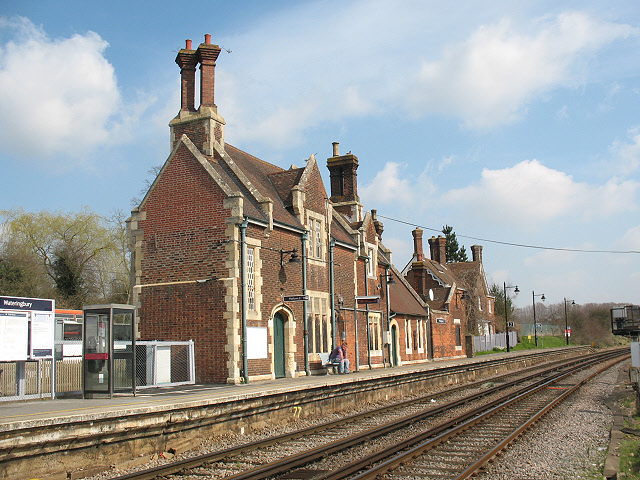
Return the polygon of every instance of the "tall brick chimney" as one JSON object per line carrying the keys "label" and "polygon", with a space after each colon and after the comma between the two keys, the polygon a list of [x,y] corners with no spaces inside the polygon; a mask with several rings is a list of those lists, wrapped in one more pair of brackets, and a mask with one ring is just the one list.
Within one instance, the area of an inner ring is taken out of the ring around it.
{"label": "tall brick chimney", "polygon": [[357,191],[357,169],[359,165],[358,158],[350,152],[345,155],[339,155],[339,142],[333,142],[333,156],[327,159],[327,167],[330,173],[330,183],[331,195],[330,200],[334,205],[334,209],[347,217],[353,222],[362,221],[362,208]]}
{"label": "tall brick chimney", "polygon": [[195,50],[192,50],[192,42],[189,38],[186,42],[186,47],[180,50],[175,61],[180,66],[181,72],[181,111],[195,112],[195,75],[196,67],[198,62]]}
{"label": "tall brick chimney", "polygon": [[197,50],[197,58],[200,63],[201,76],[200,89],[200,106],[214,107],[215,71],[216,61],[221,51],[220,46],[211,44],[211,34],[205,34],[205,43],[200,44]]}
{"label": "tall brick chimney", "polygon": [[[224,128],[226,121],[217,113],[217,107],[214,102],[215,76],[216,61],[221,51],[220,46],[211,44],[211,34],[206,34],[204,43],[200,44],[196,50],[192,50],[192,40],[186,40],[186,48],[180,50],[176,58],[176,62],[181,68],[181,105],[179,113],[169,124],[171,131],[171,149],[173,149],[184,133],[204,155],[213,155],[215,141],[224,147]],[[199,62],[201,73],[200,90],[200,107],[195,110],[195,70]]]}
{"label": "tall brick chimney", "polygon": [[473,245],[471,246],[472,254],[472,261],[482,263],[482,253],[483,247],[479,245]]}
{"label": "tall brick chimney", "polygon": [[441,236],[436,237],[432,237],[429,239],[430,253],[431,259],[436,262],[443,264],[447,264],[446,251],[446,238]]}
{"label": "tall brick chimney", "polygon": [[422,261],[424,257],[423,248],[423,229],[416,228],[412,233],[414,241],[414,253],[415,261]]}

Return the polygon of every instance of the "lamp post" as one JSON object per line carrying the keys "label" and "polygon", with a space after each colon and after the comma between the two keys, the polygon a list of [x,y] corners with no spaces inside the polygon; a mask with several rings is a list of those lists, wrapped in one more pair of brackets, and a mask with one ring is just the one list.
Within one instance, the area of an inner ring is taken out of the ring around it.
{"label": "lamp post", "polygon": [[568,321],[567,308],[567,304],[570,302],[571,305],[575,305],[575,301],[573,300],[568,300],[565,297],[564,300],[565,322],[565,330],[566,344],[568,347],[569,343],[569,338]]}
{"label": "lamp post", "polygon": [[[381,285],[383,277],[385,281],[386,317],[386,327],[387,335],[390,335],[390,306],[389,289],[389,285],[392,285],[396,283],[389,269],[391,267],[385,267],[385,273],[380,275],[381,281]],[[393,366],[391,356],[391,342],[387,343],[388,351],[389,365],[390,369]],[[384,356],[384,346],[383,348],[383,363],[386,369],[386,362]]]}
{"label": "lamp post", "polygon": [[546,300],[545,299],[545,295],[544,294],[540,294],[536,295],[534,291],[532,292],[533,304],[533,317],[534,329],[535,343],[536,349],[538,346],[537,325],[536,320],[535,299],[535,297],[540,296],[542,301]]}
{"label": "lamp post", "polygon": [[508,318],[508,314],[507,293],[507,289],[514,288],[514,293],[519,293],[518,286],[507,286],[505,281],[503,284],[504,292],[505,321],[506,343],[507,353],[510,349],[509,327]]}

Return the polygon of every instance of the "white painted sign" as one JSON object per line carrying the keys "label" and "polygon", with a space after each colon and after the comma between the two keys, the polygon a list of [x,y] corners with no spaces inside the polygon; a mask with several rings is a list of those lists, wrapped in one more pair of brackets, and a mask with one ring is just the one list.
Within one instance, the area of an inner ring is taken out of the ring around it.
{"label": "white painted sign", "polygon": [[263,327],[247,327],[247,359],[261,359],[268,358],[267,328]]}

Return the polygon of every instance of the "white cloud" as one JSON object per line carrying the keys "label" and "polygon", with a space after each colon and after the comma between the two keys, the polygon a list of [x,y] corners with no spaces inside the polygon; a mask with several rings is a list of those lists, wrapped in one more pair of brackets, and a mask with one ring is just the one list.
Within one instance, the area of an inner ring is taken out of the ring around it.
{"label": "white cloud", "polygon": [[43,29],[24,18],[5,19],[0,22],[0,30],[15,30],[14,38],[0,47],[0,139],[1,149],[20,157],[47,158],[62,154],[66,157],[82,158],[88,155],[92,149],[107,142],[114,127],[114,118],[120,106],[120,96],[113,67],[103,55],[108,43],[93,31],[63,39],[49,39]]}
{"label": "white cloud", "polygon": [[531,34],[522,33],[523,27],[506,18],[494,25],[481,26],[462,44],[447,48],[439,61],[426,61],[423,65],[407,105],[414,114],[419,116],[436,113],[461,117],[467,126],[473,128],[489,128],[518,119],[525,111],[527,106],[536,96],[559,86],[571,86],[580,81],[576,67],[579,62],[610,42],[637,32],[631,26],[602,22],[578,11],[541,19],[534,26],[535,32]]}
{"label": "white cloud", "polygon": [[[586,62],[613,41],[638,32],[628,25],[607,22],[580,12],[569,12],[525,22],[518,19],[517,8],[483,4],[440,7],[432,2],[363,0],[351,2],[336,1],[301,3],[258,22],[247,32],[219,40],[234,50],[218,64],[217,77],[225,102],[222,112],[236,141],[257,140],[279,147],[303,144],[306,131],[324,124],[340,123],[347,119],[369,115],[381,121],[392,121],[388,116],[402,110],[418,117],[440,115],[459,118],[469,127],[483,129],[514,121],[522,116],[528,105],[559,86],[574,86],[585,82]],[[446,28],[455,21],[455,31]]]}
{"label": "white cloud", "polygon": [[631,228],[625,232],[621,239],[617,243],[618,248],[623,250],[636,251],[640,251],[640,225]]}
{"label": "white cloud", "polygon": [[406,165],[394,162],[387,162],[382,171],[378,172],[370,184],[362,186],[358,189],[364,204],[371,205],[392,203],[399,205],[415,205],[416,196],[414,192],[414,186],[410,184],[409,180],[401,177],[401,170],[405,169]]}
{"label": "white cloud", "polygon": [[605,184],[599,186],[576,182],[570,175],[547,167],[534,160],[519,163],[513,167],[500,170],[483,170],[480,181],[476,184],[460,189],[452,190],[444,195],[442,200],[453,207],[471,212],[481,218],[519,225],[523,227],[550,221],[565,216],[577,216],[586,220],[636,210],[635,197],[640,185],[637,181],[612,179]]}
{"label": "white cloud", "polygon": [[615,167],[624,174],[628,174],[637,170],[640,166],[640,128],[637,127],[628,131],[631,138],[631,142],[625,142],[618,140],[613,143],[611,147],[611,150],[614,157],[613,160]]}

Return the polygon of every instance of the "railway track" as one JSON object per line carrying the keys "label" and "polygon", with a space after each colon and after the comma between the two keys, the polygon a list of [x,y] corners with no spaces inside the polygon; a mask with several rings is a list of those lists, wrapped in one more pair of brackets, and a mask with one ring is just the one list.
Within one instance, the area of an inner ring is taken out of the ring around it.
{"label": "railway track", "polygon": [[[415,476],[416,468],[429,478],[468,478],[457,474],[480,466],[473,466],[476,458],[485,459],[485,452],[500,451],[499,440],[514,431],[515,418],[512,414],[525,411],[531,405],[553,401],[568,391],[568,377],[622,352],[607,352],[530,368],[512,374],[461,386],[436,394],[419,397],[396,404],[283,435],[135,473],[119,476],[117,480],[136,480],[162,478],[201,478],[253,479],[264,478],[314,479],[362,478]],[[434,471],[427,470],[428,465],[438,465]],[[455,453],[443,450],[450,445]],[[430,459],[426,456],[431,450],[435,456]],[[444,458],[452,463],[446,468]],[[552,382],[565,382],[554,387]],[[490,418],[494,418],[495,426],[491,426]],[[539,396],[546,400],[532,401]]]}

